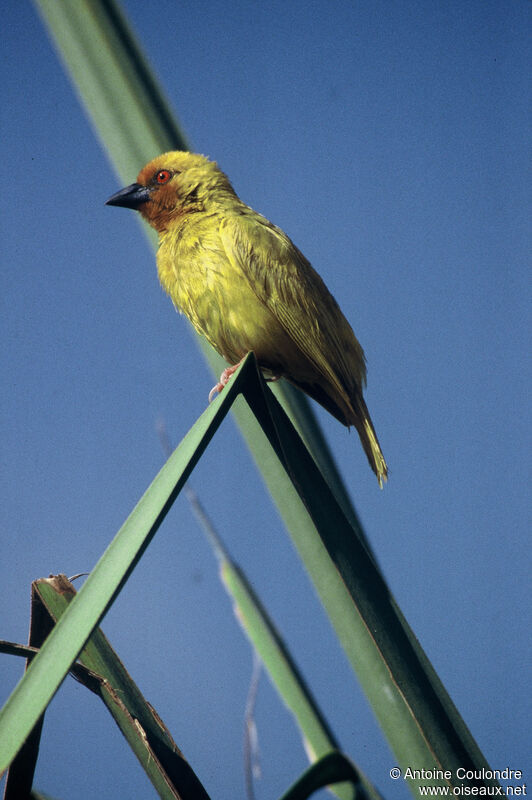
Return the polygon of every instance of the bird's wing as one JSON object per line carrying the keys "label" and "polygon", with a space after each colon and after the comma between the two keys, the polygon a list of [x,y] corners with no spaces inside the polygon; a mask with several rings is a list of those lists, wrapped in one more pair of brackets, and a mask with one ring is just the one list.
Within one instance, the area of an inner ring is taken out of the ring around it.
{"label": "bird's wing", "polygon": [[284,232],[247,207],[243,213],[224,218],[220,226],[220,234],[228,259],[241,270],[258,297],[277,319],[305,356],[313,363],[317,370],[345,396],[365,384],[365,361],[363,351],[338,305],[320,277]]}

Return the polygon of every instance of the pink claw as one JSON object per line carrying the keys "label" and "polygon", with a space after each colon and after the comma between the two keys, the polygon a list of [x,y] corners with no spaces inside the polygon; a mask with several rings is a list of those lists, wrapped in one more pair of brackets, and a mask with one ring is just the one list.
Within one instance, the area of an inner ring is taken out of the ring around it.
{"label": "pink claw", "polygon": [[222,373],[220,377],[220,381],[213,387],[209,393],[208,401],[211,402],[215,395],[221,392],[230,379],[233,374],[238,368],[242,362],[238,362],[237,364],[231,367],[226,368]]}

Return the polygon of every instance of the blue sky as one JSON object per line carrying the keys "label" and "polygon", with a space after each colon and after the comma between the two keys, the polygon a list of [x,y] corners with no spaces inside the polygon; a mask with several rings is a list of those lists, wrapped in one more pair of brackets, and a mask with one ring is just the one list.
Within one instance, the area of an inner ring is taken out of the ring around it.
{"label": "blue sky", "polygon": [[[394,595],[492,767],[529,769],[530,551],[529,541],[530,425],[528,419],[530,307],[527,278],[526,102],[530,5],[525,2],[401,2],[139,3],[122,3],[193,149],[217,160],[242,198],[285,230],[323,276],[365,348],[368,362],[367,401],[390,469],[389,483],[381,493],[355,436],[316,406],[319,418]],[[133,213],[104,206],[104,200],[119,187],[31,3],[5,6],[3,95],[1,355],[2,459],[0,638],[22,641],[27,637],[30,582],[37,577],[90,570],[163,461],[155,426],[162,417],[176,445],[204,408],[213,380],[185,320],[177,314],[157,283],[154,259]],[[216,563],[184,499],[180,498],[107,618],[102,628],[214,798],[243,797],[242,720],[252,658],[217,576]],[[232,421],[226,422],[192,479],[229,550],[246,572],[275,620],[344,748],[388,797],[408,798],[406,786],[387,777],[394,762]],[[52,795],[145,798],[154,793],[108,715],[83,688],[68,679],[47,713],[36,785]],[[256,706],[263,772],[257,799],[278,797],[307,765],[295,725],[264,677]],[[22,664],[3,655],[0,659],[1,700],[18,680]]]}

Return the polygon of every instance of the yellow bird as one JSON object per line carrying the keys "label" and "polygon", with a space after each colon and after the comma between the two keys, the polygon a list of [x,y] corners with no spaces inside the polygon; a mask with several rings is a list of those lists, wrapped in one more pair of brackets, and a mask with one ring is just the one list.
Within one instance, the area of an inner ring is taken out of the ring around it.
{"label": "yellow bird", "polygon": [[176,150],[155,158],[140,171],[136,182],[113,195],[106,204],[137,209],[159,235],[157,265],[160,282],[178,309],[187,316],[195,328],[231,366],[223,372],[214,391],[221,391],[247,352],[253,351],[266,377],[273,380],[283,377],[312,397],[346,426],[355,425],[371,467],[382,486],[387,477],[387,467],[362,393],[366,380],[365,358],[362,348],[337,303],[316,271],[284,232],[239,199],[227,177],[214,162],[201,155]]}

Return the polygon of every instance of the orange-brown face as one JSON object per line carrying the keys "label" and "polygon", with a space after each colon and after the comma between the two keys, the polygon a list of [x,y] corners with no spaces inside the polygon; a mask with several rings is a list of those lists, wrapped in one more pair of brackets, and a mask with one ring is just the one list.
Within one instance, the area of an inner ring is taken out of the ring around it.
{"label": "orange-brown face", "polygon": [[201,209],[201,202],[198,197],[198,192],[205,174],[219,172],[215,164],[202,156],[181,151],[176,151],[161,155],[149,162],[139,173],[137,182],[116,193],[106,203],[138,210],[154,228],[160,232],[166,230],[171,220],[177,219],[190,211]]}
{"label": "orange-brown face", "polygon": [[181,197],[178,189],[176,177],[180,173],[167,167],[159,168],[160,164],[165,162],[158,158],[155,163],[151,162],[142,169],[136,182],[148,192],[148,199],[139,205],[138,209],[144,218],[159,232],[166,230],[170,221],[184,213],[185,197]]}

